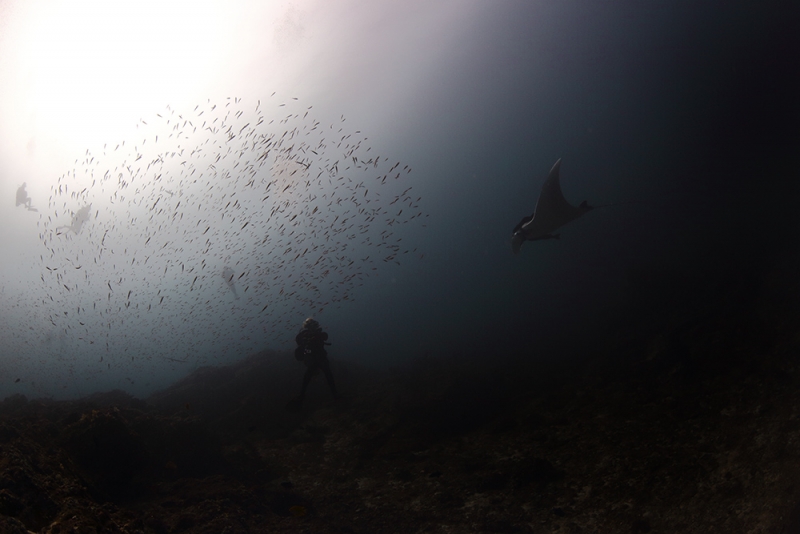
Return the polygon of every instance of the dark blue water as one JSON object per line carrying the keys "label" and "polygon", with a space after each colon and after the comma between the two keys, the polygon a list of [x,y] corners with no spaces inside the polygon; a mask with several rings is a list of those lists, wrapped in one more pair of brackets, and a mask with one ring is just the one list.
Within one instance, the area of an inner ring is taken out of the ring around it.
{"label": "dark blue water", "polygon": [[[670,309],[791,255],[797,238],[796,183],[800,72],[796,65],[796,17],[767,5],[630,2],[603,4],[509,2],[471,7],[473,16],[453,16],[453,26],[415,41],[415,25],[402,18],[377,19],[403,38],[372,45],[373,29],[348,41],[349,64],[386,54],[373,79],[360,83],[344,69],[326,74],[348,90],[334,95],[300,81],[276,97],[265,81],[241,85],[242,99],[207,99],[179,109],[153,108],[134,137],[74,154],[75,164],[39,180],[51,198],[30,195],[37,214],[5,203],[16,237],[6,245],[20,260],[4,262],[0,394],[72,396],[116,386],[143,395],[201,366],[227,363],[266,347],[288,350],[303,318],[314,315],[331,335],[330,358],[385,366],[427,354],[479,354],[537,359],[589,357],[595,349],[670,319]],[[550,167],[560,157],[563,195],[573,204],[605,205],[562,228],[560,239],[526,243],[517,257],[510,250],[511,228],[532,211]],[[340,58],[336,44],[318,43],[316,67]],[[392,71],[392,61],[400,61],[409,85],[378,83]],[[78,232],[57,228],[73,224],[73,214],[91,202],[90,216]],[[12,194],[22,184],[6,164],[2,189]]]}

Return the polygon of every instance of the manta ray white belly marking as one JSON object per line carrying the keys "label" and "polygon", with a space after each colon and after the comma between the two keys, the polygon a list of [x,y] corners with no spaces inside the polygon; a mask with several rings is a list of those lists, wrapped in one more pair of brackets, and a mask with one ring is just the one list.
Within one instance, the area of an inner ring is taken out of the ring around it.
{"label": "manta ray white belly marking", "polygon": [[511,246],[513,254],[518,254],[522,244],[526,241],[532,241],[545,239],[558,238],[560,234],[552,234],[555,230],[576,219],[592,209],[585,200],[577,207],[568,203],[564,197],[560,185],[560,169],[561,159],[559,159],[552,168],[542,187],[538,201],[533,215],[525,217],[517,224],[512,233]]}

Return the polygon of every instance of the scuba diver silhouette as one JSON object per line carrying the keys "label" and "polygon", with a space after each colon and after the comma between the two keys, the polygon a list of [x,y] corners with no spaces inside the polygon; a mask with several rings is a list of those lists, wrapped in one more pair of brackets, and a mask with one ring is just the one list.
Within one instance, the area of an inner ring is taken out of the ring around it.
{"label": "scuba diver silhouette", "polygon": [[309,316],[303,323],[300,331],[295,338],[297,345],[295,352],[295,359],[303,361],[307,368],[303,380],[301,394],[290,402],[288,408],[298,408],[304,400],[307,388],[312,378],[318,374],[321,369],[335,400],[339,398],[325,348],[326,345],[331,345],[327,342],[328,334],[322,330],[317,321]]}
{"label": "scuba diver silhouette", "polygon": [[38,210],[32,207],[32,202],[31,198],[27,194],[26,187],[26,183],[24,183],[17,189],[16,196],[16,206],[24,205],[28,211],[38,212]]}

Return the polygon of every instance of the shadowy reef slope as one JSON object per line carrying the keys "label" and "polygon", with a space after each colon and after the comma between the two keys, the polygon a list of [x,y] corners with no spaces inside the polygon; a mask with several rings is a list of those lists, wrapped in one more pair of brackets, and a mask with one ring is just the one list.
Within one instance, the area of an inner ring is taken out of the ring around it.
{"label": "shadowy reef slope", "polygon": [[289,353],[263,352],[224,368],[201,368],[169,388],[141,400],[116,390],[69,402],[9,396],[0,405],[0,532],[218,533],[277,532],[339,533],[480,532],[507,533],[568,532],[757,532],[800,532],[800,408],[798,338],[800,311],[785,295],[798,290],[793,262],[785,262],[768,271],[690,281],[674,273],[638,273],[632,281],[645,298],[658,299],[656,292],[670,293],[664,284],[694,288],[682,302],[650,315],[635,313],[595,346],[592,357],[577,359],[505,358],[487,354],[425,356],[393,369],[375,370],[348,361],[332,362],[343,398],[333,402],[321,377],[315,378],[303,408],[287,411],[287,403],[299,390],[303,369]]}

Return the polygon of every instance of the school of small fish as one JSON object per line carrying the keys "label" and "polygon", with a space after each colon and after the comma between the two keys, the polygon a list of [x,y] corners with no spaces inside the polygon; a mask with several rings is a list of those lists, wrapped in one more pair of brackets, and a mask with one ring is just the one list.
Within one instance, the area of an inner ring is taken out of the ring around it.
{"label": "school of small fish", "polygon": [[293,331],[304,317],[344,305],[365,279],[384,265],[423,255],[405,244],[401,228],[410,222],[425,226],[419,197],[407,183],[411,167],[372,151],[361,131],[348,130],[344,116],[332,124],[323,124],[313,118],[313,108],[294,100],[267,106],[261,101],[245,104],[237,97],[218,105],[209,101],[187,112],[168,109],[138,123],[139,139],[105,145],[97,154],[88,149],[72,169],[55,179],[38,223],[41,242],[41,281],[45,287],[39,313],[59,339],[69,339],[73,354],[90,347],[99,371],[119,364],[136,365],[137,359],[214,364],[215,359],[244,355],[268,338],[280,338]]}

